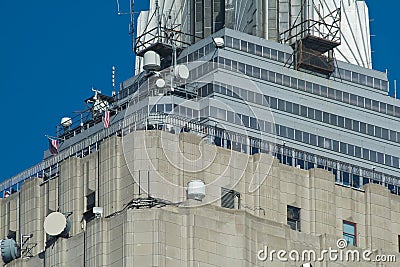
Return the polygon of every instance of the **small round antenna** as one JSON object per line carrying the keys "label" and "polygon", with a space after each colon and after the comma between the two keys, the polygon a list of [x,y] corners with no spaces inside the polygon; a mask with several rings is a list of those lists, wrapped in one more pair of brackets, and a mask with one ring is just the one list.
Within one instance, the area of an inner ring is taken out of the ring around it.
{"label": "small round antenna", "polygon": [[156,80],[156,86],[159,88],[164,88],[166,84],[165,80],[160,78]]}
{"label": "small round antenna", "polygon": [[184,65],[177,65],[175,68],[174,72],[176,77],[178,77],[182,79],[188,79],[189,77],[190,72],[189,71],[188,67]]}
{"label": "small round antenna", "polygon": [[65,215],[59,212],[52,212],[45,218],[44,225],[44,229],[47,234],[54,237],[59,236],[65,237],[67,236],[70,229],[70,222],[65,216]]}

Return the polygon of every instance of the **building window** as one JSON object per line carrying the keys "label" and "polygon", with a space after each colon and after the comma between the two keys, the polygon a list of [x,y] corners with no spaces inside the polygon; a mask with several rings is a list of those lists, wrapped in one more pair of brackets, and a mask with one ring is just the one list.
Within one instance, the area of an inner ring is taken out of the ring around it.
{"label": "building window", "polygon": [[234,190],[229,189],[225,188],[221,188],[221,207],[232,209],[236,208],[235,207],[235,197],[237,197],[238,209],[240,208],[240,193]]}
{"label": "building window", "polygon": [[287,206],[287,223],[290,227],[292,230],[301,231],[300,218],[300,208],[299,208],[292,206]]}
{"label": "building window", "polygon": [[348,245],[356,246],[357,244],[356,233],[356,224],[351,222],[345,221],[343,221],[343,238],[347,241]]}

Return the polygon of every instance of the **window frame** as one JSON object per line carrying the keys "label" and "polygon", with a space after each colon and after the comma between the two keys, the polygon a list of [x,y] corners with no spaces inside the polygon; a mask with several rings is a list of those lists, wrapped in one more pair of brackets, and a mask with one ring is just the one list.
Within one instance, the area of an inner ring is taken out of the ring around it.
{"label": "window frame", "polygon": [[[342,224],[343,234],[343,235],[344,240],[346,235],[352,237],[353,237],[354,243],[355,244],[348,244],[350,245],[357,246],[357,224],[353,222],[345,220],[343,220],[343,226]],[[345,232],[345,225],[348,225],[354,227],[354,234],[348,233]]]}

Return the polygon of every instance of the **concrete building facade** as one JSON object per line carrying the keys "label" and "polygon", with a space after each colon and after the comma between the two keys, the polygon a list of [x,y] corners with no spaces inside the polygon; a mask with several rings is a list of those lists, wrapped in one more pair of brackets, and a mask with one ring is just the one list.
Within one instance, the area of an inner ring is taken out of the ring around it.
{"label": "concrete building facade", "polygon": [[[335,184],[332,173],[319,169],[303,170],[279,163],[277,159],[265,154],[250,155],[207,144],[197,135],[190,133],[171,134],[163,131],[136,131],[121,137],[113,136],[104,141],[99,150],[82,158],[72,157],[62,163],[59,175],[51,179],[38,178],[27,181],[18,192],[1,201],[0,228],[4,237],[14,232],[18,243],[22,235],[32,235],[27,243],[22,246],[22,258],[10,262],[7,266],[191,266],[299,266],[304,262],[272,260],[261,261],[258,255],[267,245],[269,250],[314,250],[318,253],[329,247],[337,249],[336,241],[343,237],[344,223],[349,222],[355,224],[355,244],[346,248],[361,251],[368,249],[373,251],[371,258],[377,255],[394,255],[399,259],[400,211],[400,197],[391,193],[383,185],[367,184],[361,190]],[[72,225],[68,237],[53,239],[46,235],[43,226],[46,215],[57,210],[68,215]],[[208,162],[199,172],[188,171],[175,165],[166,157],[169,149],[192,160],[205,156],[197,164]],[[184,185],[194,179],[202,179],[206,185],[206,196],[202,202],[187,199]],[[327,261],[313,262],[313,266],[397,266],[395,263]],[[234,208],[222,207],[220,187],[225,187],[238,193],[234,198]],[[95,206],[103,207],[104,211],[101,217],[89,216],[88,198],[95,193]],[[290,224],[289,207],[299,208],[298,225]],[[154,202],[153,207],[137,204],[146,199]],[[257,184],[254,190],[249,190],[255,179]],[[149,173],[143,176],[139,179],[140,173]]]}

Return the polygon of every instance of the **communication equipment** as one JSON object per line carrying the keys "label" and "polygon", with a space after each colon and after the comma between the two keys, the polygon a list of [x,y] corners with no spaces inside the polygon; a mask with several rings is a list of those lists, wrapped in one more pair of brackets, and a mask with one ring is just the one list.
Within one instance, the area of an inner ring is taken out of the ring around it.
{"label": "communication equipment", "polygon": [[199,180],[192,180],[192,181],[188,183],[188,198],[200,201],[202,201],[206,195],[205,194],[205,185],[203,181]]}
{"label": "communication equipment", "polygon": [[69,219],[63,214],[59,212],[52,212],[45,218],[44,225],[44,229],[47,234],[54,237],[67,237],[71,227],[71,223]]}

